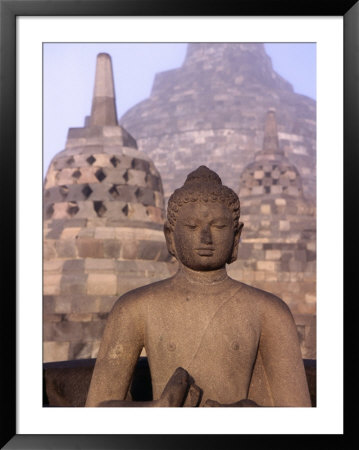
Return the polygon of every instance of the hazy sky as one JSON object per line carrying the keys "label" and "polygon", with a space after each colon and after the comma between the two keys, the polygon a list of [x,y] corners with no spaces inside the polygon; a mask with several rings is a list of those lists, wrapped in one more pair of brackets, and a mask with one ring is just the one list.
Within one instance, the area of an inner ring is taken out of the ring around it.
{"label": "hazy sky", "polygon": [[[85,116],[90,114],[95,73],[96,57],[98,53],[105,52],[111,54],[114,74],[117,112],[119,118],[130,108],[150,95],[154,77],[156,73],[182,66],[188,44],[148,44],[64,43],[44,43],[43,62],[43,96],[44,114],[43,169],[45,175],[52,158],[64,148],[69,127],[83,127]],[[274,70],[291,83],[296,92],[316,99],[316,45],[308,43],[278,43],[264,45],[272,61]]]}

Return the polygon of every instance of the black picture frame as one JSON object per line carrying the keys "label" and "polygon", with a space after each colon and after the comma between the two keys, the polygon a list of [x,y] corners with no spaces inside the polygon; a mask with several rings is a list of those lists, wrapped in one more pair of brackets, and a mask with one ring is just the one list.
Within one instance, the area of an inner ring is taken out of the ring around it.
{"label": "black picture frame", "polygon": [[[1,191],[4,195],[3,224],[2,255],[6,261],[2,268],[3,286],[1,341],[1,357],[3,381],[1,388],[2,395],[1,448],[16,449],[82,448],[87,449],[150,449],[225,448],[267,443],[269,439],[278,441],[278,435],[70,435],[16,435],[16,258],[16,221],[17,217],[16,202],[16,17],[23,16],[342,16],[344,20],[344,204],[345,213],[344,235],[351,237],[344,242],[345,263],[344,282],[346,293],[353,293],[352,301],[345,302],[345,386],[344,397],[346,408],[352,402],[351,381],[356,374],[355,359],[350,356],[354,350],[350,343],[356,341],[354,286],[349,285],[356,277],[354,260],[357,236],[357,222],[355,216],[355,179],[358,168],[359,92],[359,6],[356,0],[338,2],[310,1],[293,2],[260,0],[232,2],[228,1],[200,3],[173,0],[0,0],[0,58],[1,82],[0,119]],[[319,436],[291,435],[285,438],[295,438],[299,445],[317,446]],[[344,435],[331,436],[332,439],[341,440],[354,430],[355,414],[346,414]]]}

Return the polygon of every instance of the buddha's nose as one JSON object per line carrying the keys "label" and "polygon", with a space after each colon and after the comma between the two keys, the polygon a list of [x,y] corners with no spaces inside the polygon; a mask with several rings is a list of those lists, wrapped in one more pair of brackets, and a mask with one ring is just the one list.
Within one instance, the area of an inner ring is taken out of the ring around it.
{"label": "buddha's nose", "polygon": [[203,228],[201,232],[201,243],[206,244],[212,244],[212,237],[211,233],[210,228],[211,227],[207,226]]}

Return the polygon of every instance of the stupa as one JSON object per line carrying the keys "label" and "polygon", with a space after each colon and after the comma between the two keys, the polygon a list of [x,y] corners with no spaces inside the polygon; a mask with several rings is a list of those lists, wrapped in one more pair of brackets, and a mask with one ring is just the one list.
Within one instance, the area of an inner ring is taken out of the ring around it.
{"label": "stupa", "polygon": [[247,165],[240,176],[239,193],[241,204],[241,220],[245,223],[239,250],[238,261],[229,266],[228,271],[232,277],[277,295],[287,303],[295,317],[302,346],[303,357],[315,358],[316,271],[316,210],[312,203],[303,196],[302,180],[298,170],[288,159],[279,144],[275,111],[271,108],[267,113],[265,121],[263,145],[261,150],[255,154],[254,161]]}
{"label": "stupa", "polygon": [[290,162],[296,166],[302,178],[303,191],[307,198],[315,201],[316,159],[316,102],[309,97],[295,93],[292,86],[274,70],[270,59],[262,43],[189,43],[182,67],[156,74],[150,96],[126,112],[119,121],[136,138],[139,148],[152,158],[161,174],[166,199],[178,185],[182,185],[188,172],[203,164],[217,172],[225,184],[234,189],[238,187],[238,176],[253,159],[255,151],[261,147],[263,139],[263,118],[270,107],[276,107],[279,142]]}
{"label": "stupa", "polygon": [[137,149],[136,141],[117,121],[111,57],[101,52],[97,58],[95,82],[91,114],[86,120],[84,128],[69,128],[65,149],[57,154],[51,162],[44,183],[43,257],[44,261],[43,295],[44,311],[44,361],[50,361],[96,357],[98,348],[108,313],[116,299],[124,292],[170,275],[172,266],[163,235],[164,201],[161,177],[150,157]]}

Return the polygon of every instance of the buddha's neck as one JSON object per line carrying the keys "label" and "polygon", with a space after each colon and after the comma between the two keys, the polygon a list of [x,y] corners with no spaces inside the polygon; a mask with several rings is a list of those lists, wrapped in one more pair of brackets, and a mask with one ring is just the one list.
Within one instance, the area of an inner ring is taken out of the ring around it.
{"label": "buddha's neck", "polygon": [[189,268],[180,263],[179,266],[178,275],[185,278],[188,282],[192,284],[205,285],[214,285],[223,282],[229,278],[226,271],[225,267],[216,270],[208,271],[196,271]]}

